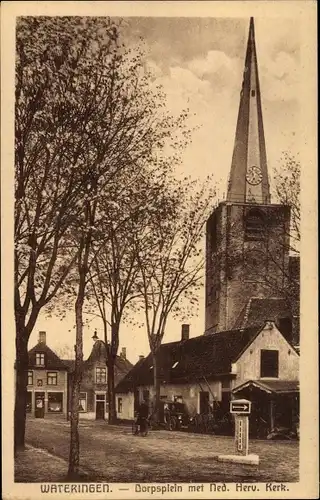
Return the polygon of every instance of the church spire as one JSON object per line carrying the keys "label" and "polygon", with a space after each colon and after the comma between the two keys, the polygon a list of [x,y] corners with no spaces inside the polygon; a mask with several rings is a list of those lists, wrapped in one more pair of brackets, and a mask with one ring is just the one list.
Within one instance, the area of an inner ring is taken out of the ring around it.
{"label": "church spire", "polygon": [[251,17],[250,22],[249,32],[239,110],[231,169],[228,188],[227,201],[233,202],[250,203],[270,203],[270,197],[265,142],[262,116],[260,88],[259,82],[254,27],[254,21]]}

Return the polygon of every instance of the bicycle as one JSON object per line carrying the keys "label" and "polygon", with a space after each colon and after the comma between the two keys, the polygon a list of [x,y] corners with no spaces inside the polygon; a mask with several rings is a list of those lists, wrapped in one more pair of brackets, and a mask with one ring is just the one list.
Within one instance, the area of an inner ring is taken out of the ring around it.
{"label": "bicycle", "polygon": [[135,435],[140,435],[144,437],[146,437],[148,433],[149,429],[149,422],[147,418],[141,416],[140,421],[144,423],[142,424],[138,424],[135,420],[132,424],[132,434]]}

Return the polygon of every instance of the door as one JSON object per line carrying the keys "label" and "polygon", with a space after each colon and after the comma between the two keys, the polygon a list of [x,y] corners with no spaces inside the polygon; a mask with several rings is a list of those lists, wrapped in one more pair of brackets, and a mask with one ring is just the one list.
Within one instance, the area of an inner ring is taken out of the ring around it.
{"label": "door", "polygon": [[209,411],[209,392],[207,391],[203,391],[199,392],[199,413],[202,414],[207,414]]}
{"label": "door", "polygon": [[38,418],[44,418],[45,406],[45,393],[43,392],[36,392],[35,395],[35,417]]}
{"label": "door", "polygon": [[96,394],[96,420],[104,420],[105,418],[105,407],[106,395],[104,394]]}

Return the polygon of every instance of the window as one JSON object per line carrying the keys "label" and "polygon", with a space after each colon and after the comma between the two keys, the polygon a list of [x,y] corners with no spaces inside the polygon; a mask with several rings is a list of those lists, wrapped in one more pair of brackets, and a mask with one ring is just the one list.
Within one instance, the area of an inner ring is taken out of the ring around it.
{"label": "window", "polygon": [[28,391],[27,394],[27,401],[26,406],[26,410],[29,414],[32,410],[32,392]]}
{"label": "window", "polygon": [[117,401],[118,405],[117,410],[118,413],[122,413],[122,398],[119,397]]}
{"label": "window", "polygon": [[57,413],[62,412],[63,408],[63,393],[61,392],[49,392],[48,395],[48,412]]}
{"label": "window", "polygon": [[79,398],[79,412],[87,412],[87,394],[85,391],[84,393],[80,393]]}
{"label": "window", "polygon": [[28,371],[28,385],[33,385],[33,371]]}
{"label": "window", "polygon": [[245,217],[245,241],[253,241],[262,240],[265,234],[264,217],[261,211],[257,209],[250,209],[247,213]]}
{"label": "window", "polygon": [[255,97],[255,90],[251,90],[251,96],[254,97]]}
{"label": "window", "polygon": [[106,368],[104,367],[97,367],[96,370],[96,383],[106,383]]}
{"label": "window", "polygon": [[167,395],[160,395],[160,400],[166,400],[167,399]]}
{"label": "window", "polygon": [[44,353],[36,353],[36,365],[39,366],[44,366],[45,362],[45,357]]}
{"label": "window", "polygon": [[279,374],[279,352],[276,350],[261,350],[261,362],[260,377],[269,377],[278,378]]}
{"label": "window", "polygon": [[47,372],[47,385],[57,385],[57,372]]}

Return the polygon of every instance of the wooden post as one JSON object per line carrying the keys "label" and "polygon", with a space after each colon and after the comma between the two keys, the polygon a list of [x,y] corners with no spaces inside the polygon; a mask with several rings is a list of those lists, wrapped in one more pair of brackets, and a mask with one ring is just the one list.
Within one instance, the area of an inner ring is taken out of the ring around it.
{"label": "wooden post", "polygon": [[275,420],[274,409],[274,401],[271,397],[270,402],[270,430],[271,432],[274,428]]}

